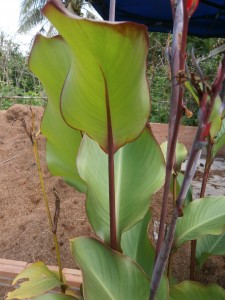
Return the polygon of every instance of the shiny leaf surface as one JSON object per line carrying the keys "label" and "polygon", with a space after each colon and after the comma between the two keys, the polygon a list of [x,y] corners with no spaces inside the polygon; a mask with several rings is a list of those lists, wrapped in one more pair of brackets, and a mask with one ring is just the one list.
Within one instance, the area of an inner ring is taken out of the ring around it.
{"label": "shiny leaf surface", "polygon": [[148,36],[146,27],[139,24],[128,22],[115,23],[95,21],[80,18],[71,13],[66,9],[57,0],[50,0],[44,8],[43,12],[56,28],[66,41],[71,55],[71,65],[64,84],[61,96],[61,108],[63,116],[67,123],[72,127],[85,132],[99,144],[107,154],[112,143],[114,152],[125,144],[135,139],[142,132],[149,117],[150,109],[150,100],[148,86],[146,76],[146,59],[148,51]]}
{"label": "shiny leaf surface", "polygon": [[225,197],[221,196],[215,197],[207,197],[195,200],[185,207],[183,211],[183,217],[178,218],[175,235],[174,243],[176,247],[180,246],[187,241],[197,239],[204,235],[208,234],[217,235],[222,234],[225,230]]}
{"label": "shiny leaf surface", "polygon": [[207,259],[210,255],[225,255],[225,233],[221,234],[223,235],[206,235],[202,237],[197,240],[196,254],[196,258],[197,262],[201,267],[203,264]]}
{"label": "shiny leaf surface", "polygon": [[148,300],[150,285],[150,280],[136,263],[126,256],[114,251],[97,240],[92,238],[83,237],[79,237],[71,240],[71,248],[73,256],[74,257],[82,272],[83,278],[84,296],[85,300],[97,300],[101,299],[108,300],[119,300],[124,299],[135,300],[139,299]]}
{"label": "shiny leaf surface", "polygon": [[148,236],[147,231],[151,216],[150,212],[148,211],[145,217],[130,229],[122,234],[122,242],[121,244],[124,254],[130,257],[141,266],[144,271],[150,276],[151,276],[153,270],[155,257],[155,251],[153,246]]}
{"label": "shiny leaf surface", "polygon": [[50,290],[60,286],[63,284],[58,278],[55,272],[50,271],[47,267],[43,262],[36,262],[29,266],[16,276],[16,278],[12,281],[14,286],[20,279],[25,279],[19,286],[15,291],[9,292],[6,299],[8,300],[13,299],[26,299],[32,297],[38,296]]}
{"label": "shiny leaf surface", "polygon": [[196,282],[186,281],[183,282],[177,285],[172,286],[170,289],[170,293],[169,300],[191,300],[189,299],[196,300],[210,300],[214,299],[219,300],[224,300],[225,298],[225,290],[219,286],[215,284],[214,284],[207,286],[202,285]]}
{"label": "shiny leaf surface", "polygon": [[62,88],[70,66],[70,57],[67,45],[61,37],[57,36],[51,39],[38,35],[35,40],[29,60],[29,65],[31,69],[41,81],[48,96],[48,102],[41,125],[41,131],[47,140],[46,151],[46,159],[48,167],[51,173],[56,176],[63,176],[66,182],[75,187],[80,191],[85,192],[86,190],[86,186],[83,180],[79,177],[75,163],[77,154],[81,140],[81,133],[78,131],[73,129],[66,124],[61,116],[60,107],[60,96]]}
{"label": "shiny leaf surface", "polygon": [[[119,150],[114,157],[115,169],[115,189],[117,233],[118,242],[120,245],[120,238],[121,234],[143,218],[148,211],[152,195],[161,188],[164,182],[165,170],[164,160],[158,144],[149,129],[146,129],[139,138],[135,141],[126,145]],[[82,142],[78,156],[77,165],[80,175],[87,184],[88,188],[86,208],[89,220],[97,235],[102,238],[105,242],[109,243],[110,238],[109,219],[109,201],[108,178],[108,160],[107,156],[95,142],[86,135]]]}
{"label": "shiny leaf surface", "polygon": [[[176,147],[174,169],[175,172],[179,172],[180,171],[182,162],[187,158],[188,153],[186,148],[184,144],[179,142],[177,142]],[[167,142],[163,142],[160,146],[164,156],[164,157],[166,161],[167,149]]]}

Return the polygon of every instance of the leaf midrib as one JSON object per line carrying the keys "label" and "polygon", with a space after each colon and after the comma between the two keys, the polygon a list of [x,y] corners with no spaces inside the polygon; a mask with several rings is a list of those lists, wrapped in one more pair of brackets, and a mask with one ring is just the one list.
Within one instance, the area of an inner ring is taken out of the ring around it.
{"label": "leaf midrib", "polygon": [[[90,276],[90,272],[96,280],[100,286],[101,288],[102,286],[102,290],[107,291],[105,292],[109,295],[110,299],[115,300],[111,294],[111,292],[107,289],[105,285],[102,284],[103,282],[100,278],[99,276],[95,276],[98,274],[94,272],[91,272],[91,269],[88,269],[88,277]],[[85,279],[85,276],[84,277]]]}
{"label": "leaf midrib", "polygon": [[[211,218],[204,222],[199,223],[195,226],[190,229],[185,231],[182,235],[179,235],[179,237],[176,242],[177,245],[179,245],[183,243],[178,241],[186,240],[182,238],[185,237],[189,233],[195,230],[195,229],[205,225],[207,223],[213,222],[212,221],[222,217],[225,216],[225,212],[222,212],[224,213],[220,215],[216,215],[218,216],[216,217]],[[222,226],[220,227],[225,227],[225,224],[222,225],[224,226],[220,225]],[[206,234],[208,233],[204,233],[202,235]],[[187,227],[186,225],[185,227]]]}

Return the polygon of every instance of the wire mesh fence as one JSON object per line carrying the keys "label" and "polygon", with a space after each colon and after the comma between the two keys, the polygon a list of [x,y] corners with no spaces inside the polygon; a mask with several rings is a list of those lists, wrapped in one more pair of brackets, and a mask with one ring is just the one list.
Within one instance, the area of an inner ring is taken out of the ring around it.
{"label": "wire mesh fence", "polygon": [[4,95],[0,95],[0,110],[4,110],[9,108],[10,107],[15,104],[33,105],[40,106],[45,106],[47,102],[47,97],[33,96],[18,96]]}

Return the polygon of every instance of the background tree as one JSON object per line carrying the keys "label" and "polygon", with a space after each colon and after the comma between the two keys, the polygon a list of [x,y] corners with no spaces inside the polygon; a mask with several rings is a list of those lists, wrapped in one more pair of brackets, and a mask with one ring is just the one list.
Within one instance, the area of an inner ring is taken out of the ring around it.
{"label": "background tree", "polygon": [[[40,25],[40,31],[45,31],[43,25],[48,22],[45,18],[41,12],[41,8],[46,4],[47,0],[21,0],[20,19],[19,24],[19,32],[21,33],[25,33],[29,31],[33,28],[38,25]],[[81,9],[82,5],[87,1],[81,0],[61,0],[62,3],[71,10],[75,13],[79,15],[81,14]]]}

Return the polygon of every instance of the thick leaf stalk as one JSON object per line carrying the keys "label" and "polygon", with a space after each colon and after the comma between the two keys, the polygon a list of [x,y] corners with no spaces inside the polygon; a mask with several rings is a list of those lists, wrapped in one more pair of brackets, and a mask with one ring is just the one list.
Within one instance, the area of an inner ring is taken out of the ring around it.
{"label": "thick leaf stalk", "polygon": [[[200,198],[202,198],[205,196],[205,192],[208,179],[210,170],[212,163],[212,151],[213,145],[210,138],[208,137],[207,153],[203,177],[200,194]],[[190,280],[194,281],[195,279],[195,275],[196,257],[196,252],[197,240],[193,240],[192,242],[191,240],[191,248],[190,267]]]}
{"label": "thick leaf stalk", "polygon": [[127,299],[132,300],[143,299],[147,299],[149,292],[149,278],[137,264],[127,256],[124,255],[113,250],[98,240],[88,237],[80,237],[72,239],[70,242],[72,253],[77,263],[80,267],[82,271],[83,277],[84,299],[88,300],[95,299]]}
{"label": "thick leaf stalk", "polygon": [[193,145],[191,150],[189,159],[187,164],[186,171],[181,189],[176,202],[176,206],[173,213],[171,222],[164,242],[161,250],[157,258],[153,274],[151,285],[151,292],[150,299],[153,300],[166,265],[173,242],[176,225],[178,217],[182,217],[182,206],[194,175],[197,167],[197,163],[201,154],[202,149],[206,144],[206,139],[209,132],[209,128],[208,124],[209,120],[216,98],[222,87],[222,83],[224,79],[225,73],[225,56],[223,56],[222,64],[218,71],[215,82],[212,87],[212,92],[209,96],[211,101],[207,102],[208,95],[206,91],[203,91],[200,98],[199,126],[197,131]]}
{"label": "thick leaf stalk", "polygon": [[[117,151],[114,156],[114,174],[115,178],[117,235],[117,243],[120,244],[121,234],[129,229],[144,217],[148,210],[151,202],[151,197],[155,192],[161,188],[164,182],[165,165],[162,153],[158,144],[150,130],[146,128],[139,138],[133,142],[126,145]],[[80,176],[87,184],[88,190],[86,204],[86,210],[90,222],[97,235],[108,244],[110,244],[109,196],[108,155],[102,151],[97,143],[85,135],[81,144],[77,160],[77,166]],[[152,184],[146,184],[146,178],[148,183]]]}
{"label": "thick leaf stalk", "polygon": [[117,236],[116,215],[116,208],[115,189],[115,185],[114,164],[114,153],[115,153],[113,136],[112,123],[111,115],[109,98],[109,94],[107,82],[103,71],[102,70],[102,75],[104,79],[105,87],[106,110],[107,122],[107,126],[108,148],[108,167],[109,189],[109,202],[110,224],[110,245],[112,249],[120,251],[117,241]]}
{"label": "thick leaf stalk", "polygon": [[173,31],[173,38],[171,58],[172,87],[169,124],[168,131],[167,157],[166,162],[166,176],[163,195],[162,209],[161,213],[159,231],[158,239],[156,249],[156,257],[157,257],[161,248],[164,238],[164,228],[167,212],[168,202],[168,198],[170,187],[170,180],[175,156],[176,146],[181,115],[183,104],[182,102],[184,90],[182,85],[179,81],[179,76],[180,72],[184,71],[185,65],[185,51],[187,34],[188,20],[186,9],[183,9],[183,1],[179,0],[176,8],[175,17]]}

